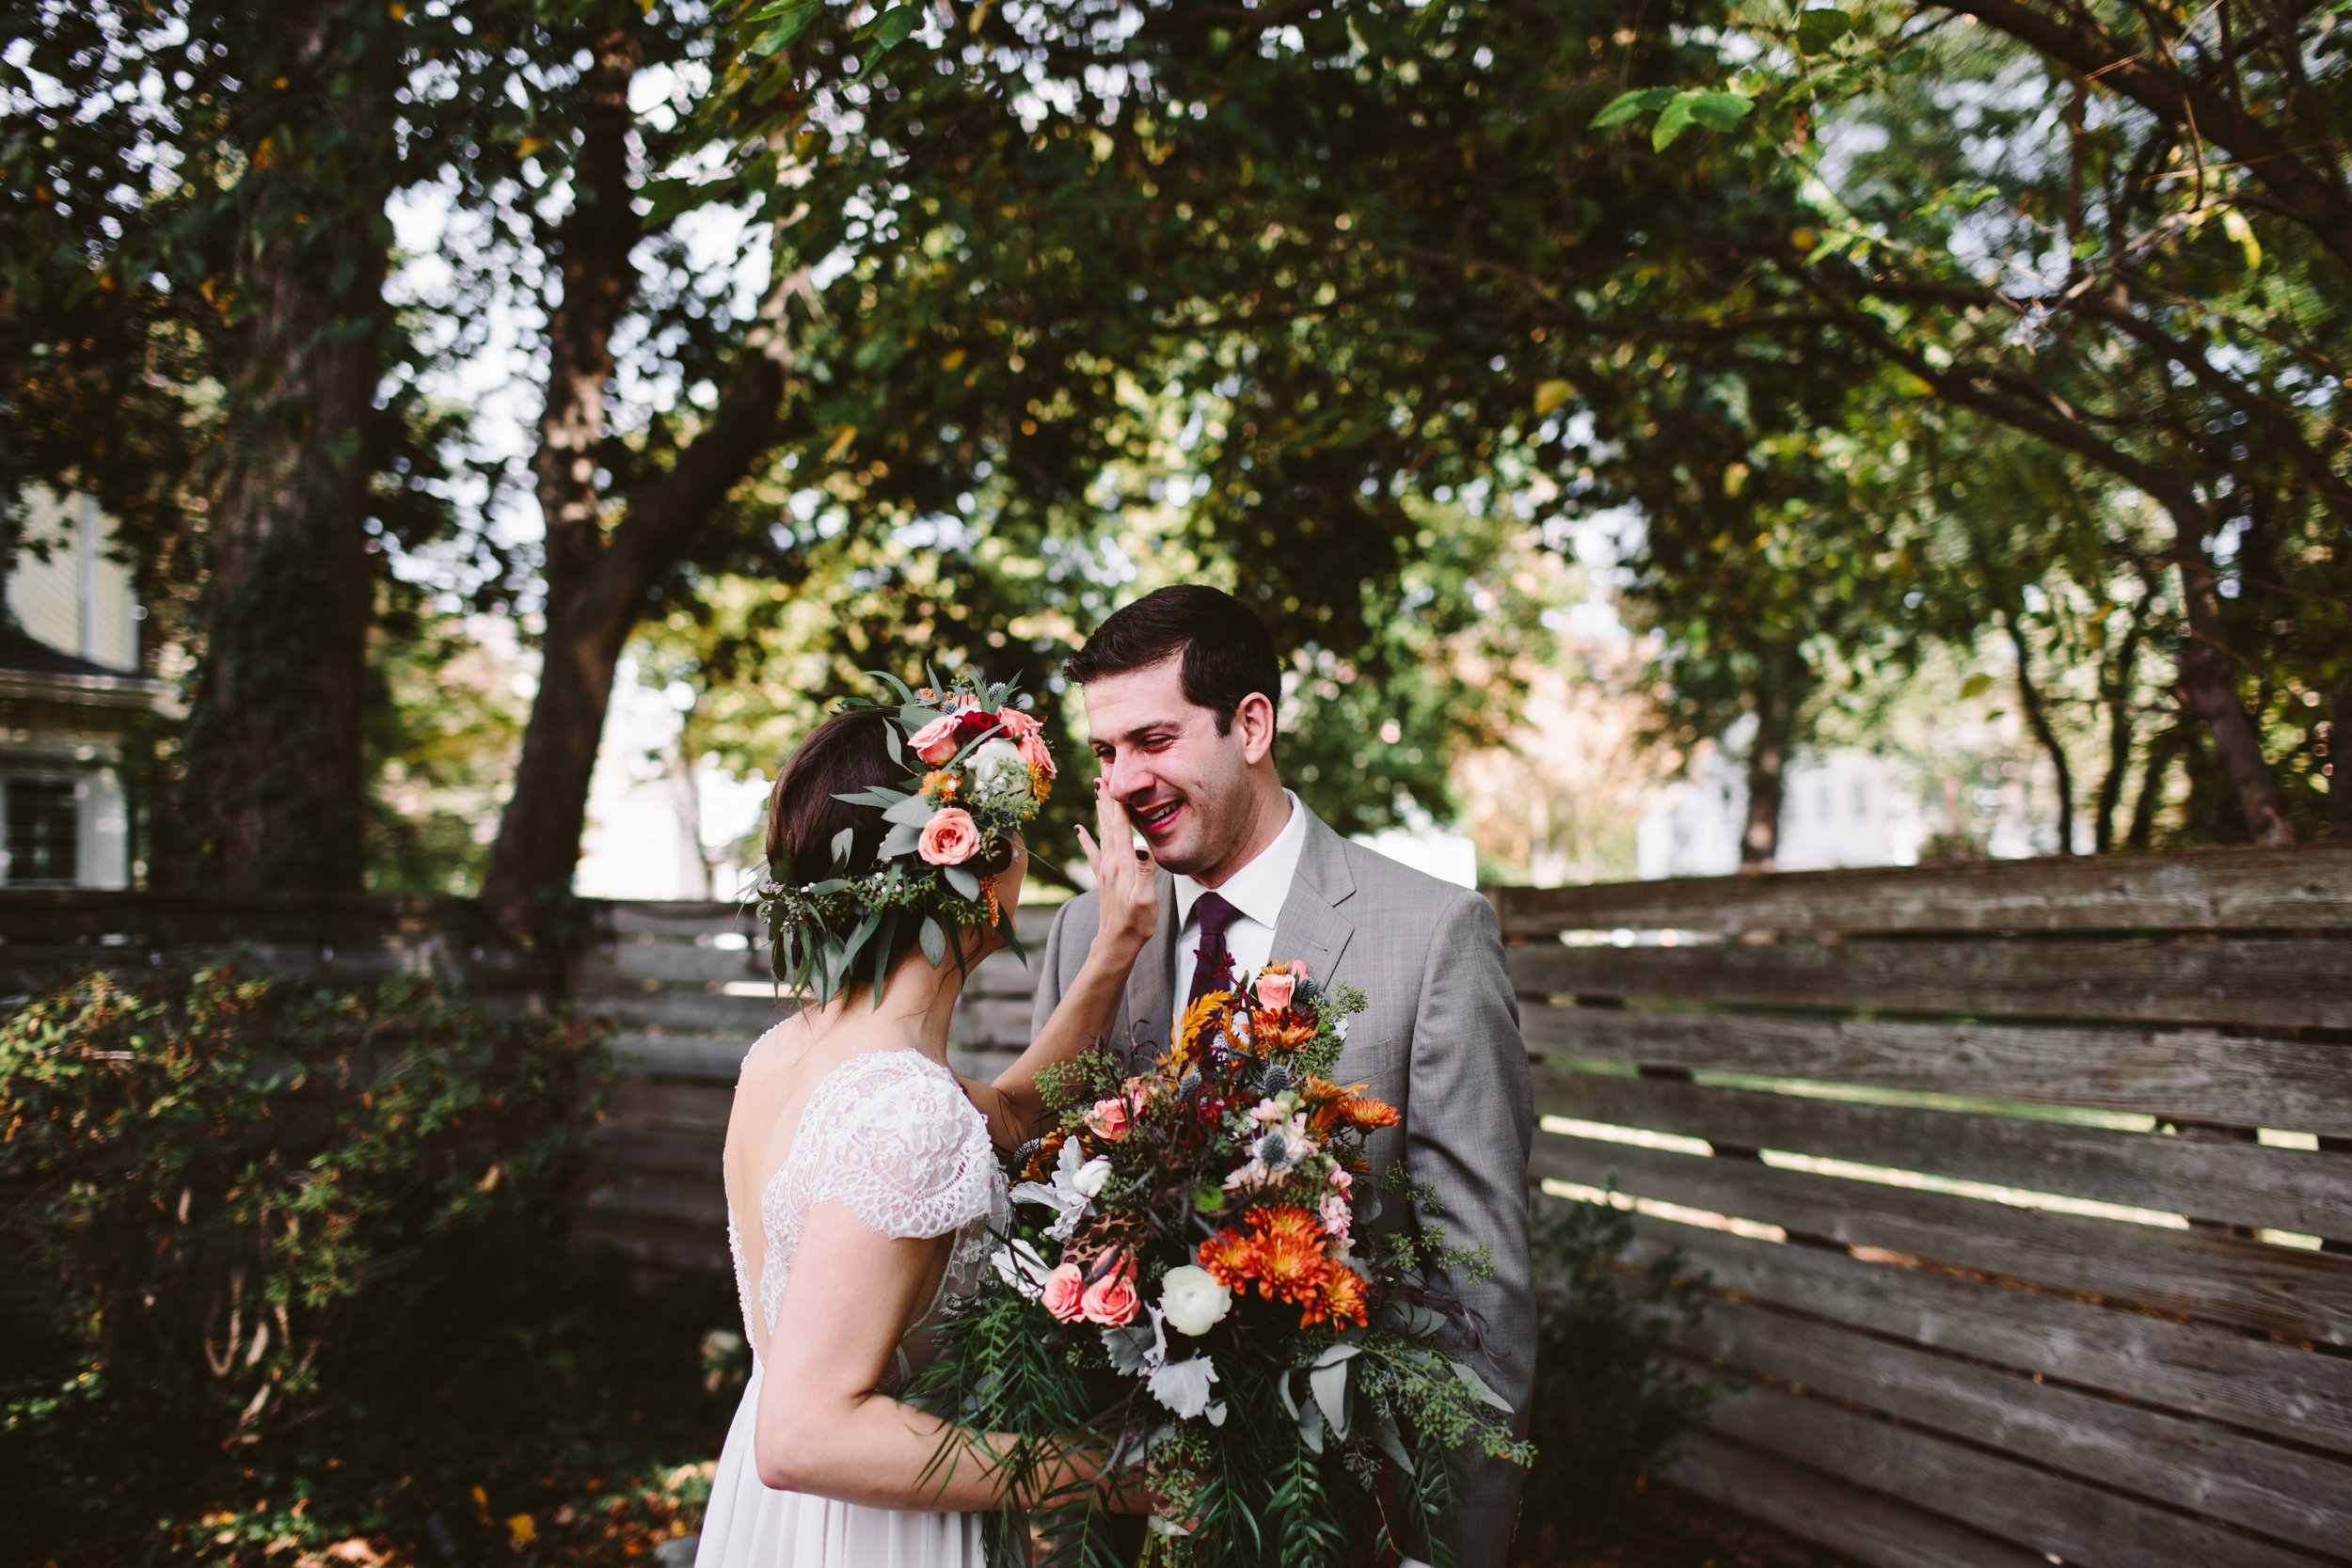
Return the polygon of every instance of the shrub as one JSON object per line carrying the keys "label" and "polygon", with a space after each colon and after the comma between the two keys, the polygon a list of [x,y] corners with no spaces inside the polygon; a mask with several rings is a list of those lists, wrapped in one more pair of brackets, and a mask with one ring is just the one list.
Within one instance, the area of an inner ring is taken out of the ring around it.
{"label": "shrub", "polygon": [[432,1288],[437,1266],[491,1237],[516,1267],[557,1245],[592,1148],[585,1134],[602,1075],[591,1028],[528,1011],[501,1017],[417,979],[338,991],[220,968],[134,988],[101,971],[64,980],[0,1023],[0,1238],[28,1288],[13,1305],[52,1336],[44,1358],[15,1345],[10,1429],[64,1418],[71,1404],[121,1431],[217,1449],[259,1443],[318,1413],[321,1371],[363,1297],[376,1324]]}
{"label": "shrub", "polygon": [[1620,1262],[1636,1235],[1630,1214],[1609,1204],[1580,1202],[1539,1208],[1534,1234],[1538,1316],[1537,1373],[1530,1420],[1538,1456],[1524,1487],[1519,1539],[1523,1547],[1543,1539],[1556,1550],[1604,1538],[1625,1520],[1653,1461],[1673,1440],[1694,1425],[1715,1394],[1712,1385],[1692,1376],[1666,1347],[1675,1322],[1697,1323],[1706,1300],[1703,1279],[1677,1278],[1685,1261],[1678,1252],[1662,1255],[1642,1271]]}

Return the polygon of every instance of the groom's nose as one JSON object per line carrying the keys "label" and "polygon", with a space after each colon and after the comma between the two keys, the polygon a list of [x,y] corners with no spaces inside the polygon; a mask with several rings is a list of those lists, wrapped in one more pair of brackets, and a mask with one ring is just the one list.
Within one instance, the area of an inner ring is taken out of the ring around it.
{"label": "groom's nose", "polygon": [[1157,780],[1139,751],[1123,748],[1115,752],[1104,768],[1106,786],[1113,797],[1122,801],[1147,797],[1155,785]]}

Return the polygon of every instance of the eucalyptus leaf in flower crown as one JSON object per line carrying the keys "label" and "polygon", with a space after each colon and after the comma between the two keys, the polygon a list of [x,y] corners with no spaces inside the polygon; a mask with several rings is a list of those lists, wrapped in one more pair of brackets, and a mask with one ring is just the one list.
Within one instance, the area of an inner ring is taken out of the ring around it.
{"label": "eucalyptus leaf in flower crown", "polygon": [[897,700],[843,699],[842,709],[877,708],[885,714],[884,740],[892,757],[909,769],[904,783],[841,794],[844,802],[879,808],[888,831],[868,860],[858,861],[854,831],[845,828],[833,839],[830,876],[799,886],[775,880],[772,867],[757,887],[758,912],[771,936],[773,974],[780,984],[827,1004],[861,977],[870,978],[878,1004],[896,942],[910,928],[929,963],[967,962],[961,932],[973,925],[997,927],[1017,957],[1026,957],[996,897],[994,879],[1010,863],[1021,831],[1050,792],[1056,768],[1037,718],[1014,705],[1016,683],[991,684],[969,673],[916,689],[886,673],[869,672]]}

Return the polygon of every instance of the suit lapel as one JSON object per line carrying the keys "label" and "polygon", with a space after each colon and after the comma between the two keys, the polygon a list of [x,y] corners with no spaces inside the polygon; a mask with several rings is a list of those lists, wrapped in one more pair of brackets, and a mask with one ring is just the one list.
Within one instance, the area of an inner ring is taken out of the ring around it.
{"label": "suit lapel", "polygon": [[1172,973],[1177,929],[1173,877],[1164,870],[1158,873],[1159,913],[1153,935],[1136,959],[1124,992],[1124,1015],[1111,1042],[1115,1051],[1126,1052],[1131,1038],[1142,1042],[1136,1054],[1146,1064],[1165,1050],[1173,1033]]}
{"label": "suit lapel", "polygon": [[1344,854],[1344,841],[1316,816],[1308,813],[1306,841],[1277,926],[1270,954],[1271,961],[1304,960],[1311,977],[1320,983],[1332,979],[1355,930],[1343,908],[1356,891]]}

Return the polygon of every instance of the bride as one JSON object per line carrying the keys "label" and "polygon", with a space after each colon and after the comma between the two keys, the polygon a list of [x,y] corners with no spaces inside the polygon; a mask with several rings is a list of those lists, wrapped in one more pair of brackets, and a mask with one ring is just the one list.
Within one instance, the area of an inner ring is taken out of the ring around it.
{"label": "bride", "polygon": [[[724,1166],[730,1237],[755,1369],[722,1449],[697,1554],[697,1568],[981,1568],[980,1512],[1000,1505],[987,1456],[970,1452],[935,1467],[946,1427],[889,1394],[922,1352],[921,1328],[950,1294],[971,1288],[1009,1210],[994,1149],[1025,1142],[1042,1116],[1037,1075],[1111,1032],[1128,972],[1156,923],[1155,868],[1147,851],[1132,850],[1124,812],[1096,786],[1098,842],[1080,830],[1101,893],[1103,926],[1081,973],[1033,1045],[991,1085],[956,1078],[946,1064],[949,1024],[967,967],[1007,945],[995,924],[944,927],[964,954],[934,961],[901,920],[882,989],[829,976],[842,989],[763,1035],[743,1062],[726,1133]],[[1026,756],[1031,787],[1052,769],[1033,720],[969,696],[952,698],[946,718],[905,736],[892,708],[852,708],[818,725],[784,768],[771,801],[766,847],[773,880],[810,896],[787,905],[786,936],[825,940],[828,926],[857,917],[817,900],[823,889],[867,885],[826,879],[907,857],[912,826],[893,830],[882,807],[839,800],[876,787],[910,787],[902,747],[935,762],[974,758],[961,780],[936,787],[973,805],[923,826],[920,862],[939,866],[983,838],[949,842],[990,817],[981,795],[1009,775],[992,747]],[[962,874],[989,877],[989,915],[1017,904],[1027,851],[1008,825],[993,865],[972,857]],[[1002,736],[959,750],[983,717],[1002,722]],[[1047,1485],[1094,1481],[1080,1461]]]}

